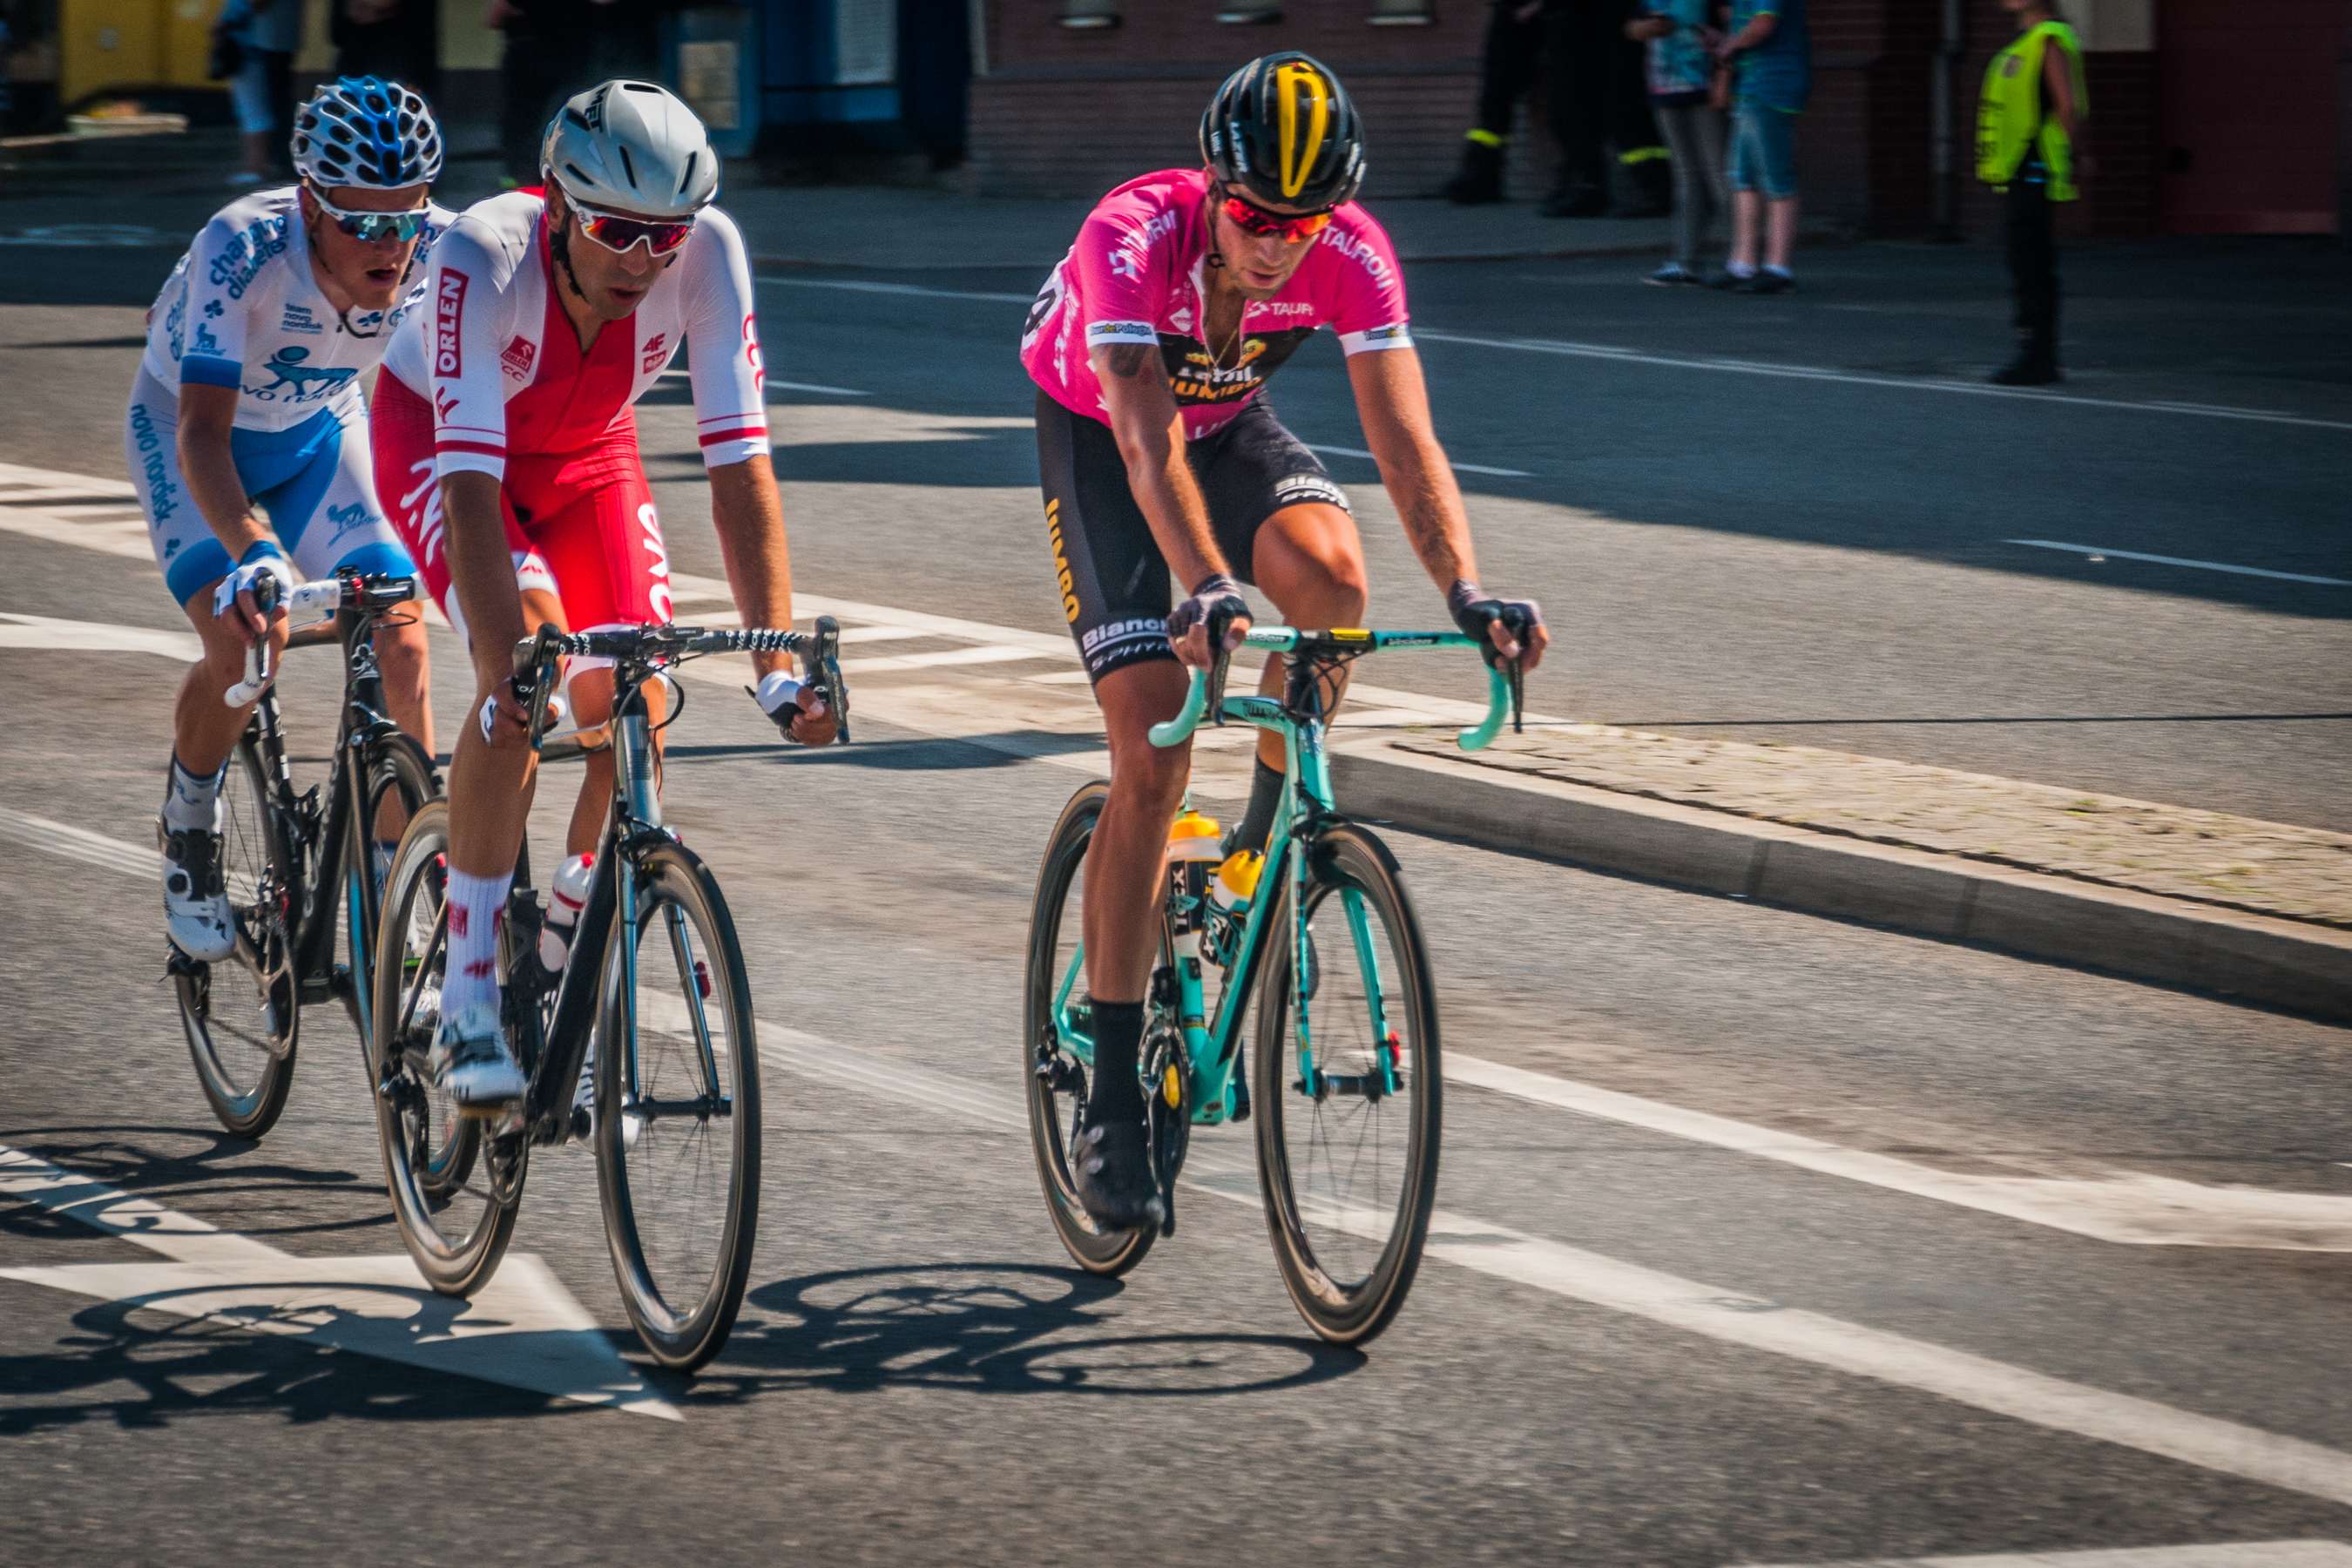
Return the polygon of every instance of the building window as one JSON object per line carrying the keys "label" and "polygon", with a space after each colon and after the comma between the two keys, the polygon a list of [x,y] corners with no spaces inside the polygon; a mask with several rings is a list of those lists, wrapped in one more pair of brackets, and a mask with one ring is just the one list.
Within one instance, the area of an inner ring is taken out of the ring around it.
{"label": "building window", "polygon": [[1216,12],[1216,21],[1223,25],[1272,25],[1281,22],[1284,9],[1277,0],[1230,0]]}
{"label": "building window", "polygon": [[1094,30],[1114,28],[1120,25],[1119,0],[1063,0],[1059,24],[1064,27],[1079,30]]}
{"label": "building window", "polygon": [[1434,0],[1371,0],[1371,13],[1368,18],[1370,24],[1375,26],[1427,26],[1434,23]]}

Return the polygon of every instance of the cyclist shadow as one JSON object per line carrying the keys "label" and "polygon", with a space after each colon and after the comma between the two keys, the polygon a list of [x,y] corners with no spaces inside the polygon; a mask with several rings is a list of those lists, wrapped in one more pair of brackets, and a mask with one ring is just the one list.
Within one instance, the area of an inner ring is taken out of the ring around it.
{"label": "cyclist shadow", "polygon": [[[365,1199],[377,1198],[373,1173],[307,1167],[267,1160],[245,1160],[261,1146],[219,1131],[182,1126],[89,1125],[11,1130],[0,1142],[40,1160],[56,1162],[78,1179],[119,1190],[127,1195],[174,1205],[216,1194],[236,1199],[236,1214],[218,1220],[224,1227],[257,1239],[390,1226],[391,1217],[380,1203],[370,1203],[365,1213],[352,1217],[268,1225],[249,1223],[249,1215],[284,1212],[278,1198],[350,1192]],[[103,1233],[68,1215],[31,1201],[13,1201],[0,1195],[0,1234],[64,1240],[95,1240]],[[174,1152],[161,1145],[173,1142],[201,1145],[187,1152]]]}
{"label": "cyclist shadow", "polygon": [[1299,1335],[1180,1332],[1106,1335],[1097,1309],[1122,1293],[1121,1284],[1071,1269],[1004,1263],[945,1263],[836,1270],[777,1281],[751,1292],[748,1303],[775,1316],[763,1323],[740,1322],[719,1363],[667,1391],[680,1404],[742,1400],[771,1390],[817,1388],[849,1394],[908,1387],[954,1389],[984,1394],[1082,1394],[1146,1397],[1179,1397],[1276,1391],[1328,1381],[1365,1365],[1364,1354]]}

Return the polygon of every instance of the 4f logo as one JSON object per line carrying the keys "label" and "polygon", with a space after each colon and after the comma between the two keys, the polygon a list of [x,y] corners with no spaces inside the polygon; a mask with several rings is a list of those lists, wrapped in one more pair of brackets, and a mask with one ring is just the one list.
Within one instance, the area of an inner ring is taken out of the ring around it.
{"label": "4f logo", "polygon": [[641,374],[650,375],[658,369],[667,356],[667,334],[656,332],[646,342],[642,351]]}

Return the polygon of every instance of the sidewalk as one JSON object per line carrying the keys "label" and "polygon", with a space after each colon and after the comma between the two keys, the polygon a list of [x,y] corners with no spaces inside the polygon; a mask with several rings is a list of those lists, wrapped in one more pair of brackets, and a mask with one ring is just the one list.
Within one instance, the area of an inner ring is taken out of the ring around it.
{"label": "sidewalk", "polygon": [[1352,811],[1410,828],[1777,904],[2227,994],[2331,1018],[2352,1019],[2352,836],[1809,747],[1687,739],[1593,725],[1559,725],[1501,737],[1488,751],[1465,755],[1444,732],[1415,730],[1335,746],[1335,782]]}

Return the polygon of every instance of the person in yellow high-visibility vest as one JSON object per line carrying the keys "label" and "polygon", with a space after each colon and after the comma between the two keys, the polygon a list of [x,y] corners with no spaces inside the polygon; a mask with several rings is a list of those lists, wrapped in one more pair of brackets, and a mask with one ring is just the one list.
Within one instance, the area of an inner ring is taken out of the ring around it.
{"label": "person in yellow high-visibility vest", "polygon": [[2015,324],[2021,339],[2018,356],[1990,377],[1999,385],[2045,385],[2061,380],[2057,361],[2059,288],[2052,203],[2075,201],[2085,161],[2077,152],[2087,107],[2082,50],[2074,31],[2060,17],[2054,0],[2001,0],[2003,8],[2015,16],[2022,31],[1990,63],[1980,98],[1977,142],[1979,178],[2007,195],[2007,249],[2015,298]]}

